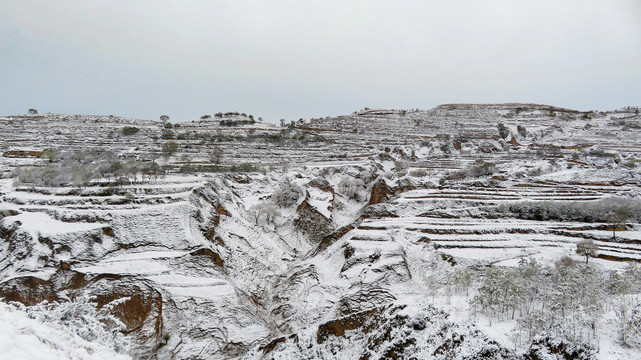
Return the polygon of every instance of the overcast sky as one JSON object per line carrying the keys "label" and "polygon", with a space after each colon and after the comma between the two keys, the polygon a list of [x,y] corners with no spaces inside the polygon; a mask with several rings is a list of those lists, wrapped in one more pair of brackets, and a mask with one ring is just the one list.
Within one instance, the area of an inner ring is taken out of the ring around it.
{"label": "overcast sky", "polygon": [[172,121],[187,121],[220,111],[243,111],[272,122],[350,113],[364,107],[428,109],[442,103],[467,102],[535,102],[586,110],[605,110],[641,104],[641,0],[477,0],[424,1],[330,0],[230,0],[226,1],[166,0],[0,0],[0,114],[25,113],[28,108],[37,108],[40,112],[106,114],[156,120],[161,113],[169,115]]}

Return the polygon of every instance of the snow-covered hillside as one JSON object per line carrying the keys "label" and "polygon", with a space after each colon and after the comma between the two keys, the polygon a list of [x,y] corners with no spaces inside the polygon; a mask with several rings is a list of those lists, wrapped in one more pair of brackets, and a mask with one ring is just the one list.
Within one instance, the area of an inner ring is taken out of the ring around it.
{"label": "snow-covered hillside", "polygon": [[[3,156],[0,160],[0,297],[21,306],[1,304],[0,314],[12,326],[26,329],[15,350],[36,355],[49,348],[56,355],[85,359],[85,353],[151,359],[271,358],[580,359],[635,359],[641,357],[641,269],[641,175],[639,171],[641,120],[636,109],[606,112],[582,112],[542,105],[524,104],[483,105],[455,104],[428,110],[364,110],[348,115],[273,126],[234,115],[169,126],[156,122],[99,116],[59,115],[21,115],[0,117]],[[73,337],[82,326],[102,335]],[[65,323],[69,317],[87,320]]]}

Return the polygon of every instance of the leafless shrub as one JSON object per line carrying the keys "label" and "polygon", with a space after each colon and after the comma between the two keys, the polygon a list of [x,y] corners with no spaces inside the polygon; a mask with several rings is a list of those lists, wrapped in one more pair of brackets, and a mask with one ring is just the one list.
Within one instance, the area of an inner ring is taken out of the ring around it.
{"label": "leafless shrub", "polygon": [[277,206],[273,202],[269,201],[265,201],[252,205],[248,210],[248,211],[258,226],[260,218],[264,218],[267,224],[274,224],[276,218],[280,216],[280,212]]}
{"label": "leafless shrub", "polygon": [[350,177],[343,177],[338,184],[339,193],[349,198],[358,200],[359,189],[364,185],[358,180],[354,179]]}
{"label": "leafless shrub", "polygon": [[277,189],[274,192],[271,197],[273,202],[277,205],[281,207],[289,207],[295,205],[303,194],[302,189],[295,184],[287,181]]}
{"label": "leafless shrub", "polygon": [[409,175],[415,177],[424,177],[428,175],[429,173],[427,169],[420,168],[418,169],[414,169],[409,171]]}

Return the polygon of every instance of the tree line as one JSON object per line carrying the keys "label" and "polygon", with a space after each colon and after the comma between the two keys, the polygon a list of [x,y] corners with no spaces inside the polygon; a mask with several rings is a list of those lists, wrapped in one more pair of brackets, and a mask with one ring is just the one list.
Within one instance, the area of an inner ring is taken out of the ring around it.
{"label": "tree line", "polygon": [[93,181],[100,181],[115,182],[121,184],[132,181],[147,181],[156,180],[165,176],[167,169],[154,161],[122,160],[114,152],[93,150],[85,151],[66,151],[58,152],[51,150],[46,150],[43,155],[48,160],[43,166],[33,167],[19,167],[15,169],[14,174],[17,178],[16,185],[49,186],[74,186],[81,187],[90,185]]}
{"label": "tree line", "polygon": [[[575,263],[570,258],[566,257],[556,262],[555,266],[545,266],[533,259],[522,259],[516,268],[488,267],[476,280],[477,294],[469,301],[473,310],[487,316],[490,322],[516,320],[516,331],[513,338],[514,342],[531,341],[537,335],[551,336],[576,345],[595,343],[599,333],[600,324],[606,311],[614,309],[620,340],[624,346],[641,347],[641,269],[638,264],[630,264],[622,271],[603,271],[589,265]],[[452,274],[452,283],[460,286],[462,270]]]}

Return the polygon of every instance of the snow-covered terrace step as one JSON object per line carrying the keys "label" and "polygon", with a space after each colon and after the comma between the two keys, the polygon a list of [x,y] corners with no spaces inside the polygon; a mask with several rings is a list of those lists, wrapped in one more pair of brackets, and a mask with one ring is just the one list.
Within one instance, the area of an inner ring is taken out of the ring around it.
{"label": "snow-covered terrace step", "polygon": [[597,251],[597,257],[609,260],[616,261],[624,261],[629,262],[627,261],[641,262],[641,253],[625,252],[620,251],[602,250]]}
{"label": "snow-covered terrace step", "polygon": [[633,254],[640,255],[641,257],[641,247],[636,248],[628,247],[623,247],[611,246],[600,244],[599,243],[599,247],[598,252],[605,252],[607,251],[614,252],[622,254]]}
{"label": "snow-covered terrace step", "polygon": [[11,191],[14,196],[24,198],[38,198],[45,199],[68,198],[77,199],[97,197],[97,198],[113,196],[113,192],[126,191],[133,193],[150,196],[157,195],[174,194],[187,192],[197,187],[204,185],[205,181],[191,181],[157,182],[155,181],[147,182],[137,183],[115,187],[106,187],[104,182],[101,187],[99,182],[95,182],[90,186],[81,188],[71,187],[53,188],[55,187],[36,187],[35,190],[30,187],[19,187]]}
{"label": "snow-covered terrace step", "polygon": [[[39,212],[52,214],[56,214],[54,218],[63,219],[64,223],[85,222],[91,222],[94,220],[85,220],[88,218],[99,218],[103,216],[106,218],[111,218],[111,215],[116,215],[148,210],[165,206],[178,205],[186,204],[186,201],[172,201],[170,202],[158,202],[151,204],[123,205],[97,205],[75,206],[60,206],[38,205],[20,205],[10,204],[15,208],[21,211],[30,212]],[[75,219],[81,219],[76,221]]]}
{"label": "snow-covered terrace step", "polygon": [[194,277],[170,274],[160,275],[146,276],[147,279],[152,280],[175,297],[191,298],[212,299],[223,297],[236,295],[236,288],[225,279],[214,277]]}
{"label": "snow-covered terrace step", "polygon": [[471,219],[467,218],[459,219],[448,219],[437,217],[408,216],[408,217],[395,218],[373,219],[364,221],[361,226],[390,229],[412,228],[417,231],[424,229],[449,229],[454,227],[459,228],[486,230],[498,229],[502,231],[507,228],[513,228],[517,229],[526,228],[547,228],[553,225],[562,227],[566,226],[577,227],[582,225],[582,223],[543,223],[538,221],[528,220],[502,219]]}
{"label": "snow-covered terrace step", "polygon": [[[1,197],[4,202],[17,205],[23,208],[39,208],[55,207],[59,209],[76,210],[99,210],[106,211],[111,210],[134,209],[157,205],[163,205],[187,201],[193,189],[203,184],[201,181],[196,183],[172,184],[159,184],[154,188],[143,185],[134,185],[127,188],[119,188],[118,191],[128,191],[127,195],[98,195],[94,193],[104,191],[104,188],[84,188],[84,195],[69,194],[69,189],[44,189],[40,192],[11,191]],[[47,191],[52,193],[41,193]]]}
{"label": "snow-covered terrace step", "polygon": [[450,234],[438,234],[428,233],[430,234],[420,233],[424,237],[433,241],[515,241],[540,241],[554,239],[554,241],[575,242],[579,241],[576,237],[572,237],[546,233],[548,232],[533,232],[523,228],[523,233],[490,231],[486,233],[480,231],[476,233],[462,234],[454,232]]}
{"label": "snow-covered terrace step", "polygon": [[118,255],[107,258],[102,261],[106,262],[116,262],[133,261],[153,259],[167,259],[179,257],[187,255],[190,252],[186,251],[146,251],[142,252],[137,252],[127,253],[122,255]]}
{"label": "snow-covered terrace step", "polygon": [[90,223],[70,223],[57,220],[45,213],[41,212],[23,212],[14,216],[7,216],[0,220],[7,229],[13,223],[20,222],[20,228],[27,230],[31,234],[32,238],[37,239],[41,235],[45,236],[57,234],[80,232],[103,228],[108,224],[98,222]]}
{"label": "snow-covered terrace step", "polygon": [[382,251],[392,253],[397,253],[403,250],[399,243],[392,241],[383,241],[373,240],[355,239],[351,240],[347,240],[348,244],[353,248],[365,251]]}
{"label": "snow-covered terrace step", "polygon": [[[519,248],[531,249],[539,247],[564,247],[574,252],[576,242],[572,241],[559,242],[557,239],[548,238],[548,239],[525,241],[506,240],[486,241],[481,240],[479,241],[433,241],[435,248],[439,249],[443,248],[447,249],[452,248],[478,248],[482,249]],[[619,249],[607,247],[600,247],[597,253],[602,253],[606,252],[619,254],[621,256],[628,255],[641,256],[641,248],[635,250],[625,249]]]}
{"label": "snow-covered terrace step", "polygon": [[495,195],[473,194],[431,194],[433,195],[428,195],[412,197],[405,197],[401,199],[409,202],[416,201],[432,199],[442,199],[465,200],[485,200],[489,201],[498,200],[519,200],[521,197],[506,195]]}
{"label": "snow-covered terrace step", "polygon": [[137,260],[135,261],[104,262],[94,265],[74,268],[74,270],[82,273],[103,274],[116,274],[139,275],[148,275],[161,274],[171,270],[169,267],[159,262],[151,260]]}
{"label": "snow-covered terrace step", "polygon": [[353,240],[370,241],[384,242],[385,241],[391,241],[392,239],[391,235],[386,231],[380,231],[377,229],[358,228],[351,231],[347,234],[348,238]]}
{"label": "snow-covered terrace step", "polygon": [[[358,228],[364,230],[379,230],[400,229],[432,235],[449,235],[498,234],[509,234],[516,235],[538,233],[550,233],[571,238],[586,238],[601,237],[606,240],[611,237],[611,232],[607,230],[580,230],[585,227],[586,223],[543,222],[531,220],[496,219],[492,220],[450,219],[423,217],[405,217],[403,218],[396,218],[369,220],[364,221]],[[623,231],[618,233],[621,241],[641,241],[641,232],[635,231]],[[589,224],[596,226],[607,226],[607,224]]]}
{"label": "snow-covered terrace step", "polygon": [[[507,248],[501,248],[497,249],[491,248],[484,249],[472,248],[453,248],[451,249],[440,249],[439,251],[455,258],[465,258],[483,262],[495,263],[512,259],[518,259],[524,257],[530,257],[542,253],[541,249]],[[562,248],[553,248],[555,253],[563,252]],[[559,257],[555,255],[555,259]]]}
{"label": "snow-covered terrace step", "polygon": [[602,196],[592,196],[590,197],[580,196],[576,195],[578,196],[553,196],[548,197],[538,196],[534,197],[524,198],[524,200],[543,201],[543,200],[548,201],[569,201],[567,200],[574,201],[591,201],[598,200],[602,198]]}
{"label": "snow-covered terrace step", "polygon": [[145,251],[136,253],[129,253],[106,258],[98,263],[92,265],[80,266],[73,269],[82,273],[91,273],[100,274],[104,273],[115,274],[142,275],[159,275],[167,272],[172,269],[166,265],[166,260],[181,257],[190,253],[186,251]]}
{"label": "snow-covered terrace step", "polygon": [[236,290],[234,286],[228,283],[223,284],[200,286],[165,286],[164,289],[172,294],[172,296],[192,299],[196,298],[214,300],[223,297],[236,297]]}
{"label": "snow-covered terrace step", "polygon": [[164,286],[183,287],[217,286],[224,285],[228,284],[228,281],[219,278],[213,277],[196,277],[180,275],[168,274],[160,275],[146,276],[146,278]]}
{"label": "snow-covered terrace step", "polygon": [[144,206],[166,204],[174,203],[184,201],[188,198],[189,193],[177,194],[173,196],[145,196],[132,199],[127,198],[122,196],[105,198],[95,198],[69,199],[65,197],[53,200],[35,199],[27,201],[21,198],[14,198],[8,197],[3,200],[8,203],[12,203],[17,205],[36,206],[53,206],[61,208],[76,209],[94,209],[99,210],[122,209],[126,208],[131,209],[139,208]]}
{"label": "snow-covered terrace step", "polygon": [[512,200],[516,201],[521,200],[544,201],[592,201],[600,199],[605,195],[601,194],[580,194],[582,193],[562,195],[550,193],[551,194],[537,194],[509,193],[499,194],[495,193],[453,192],[443,192],[441,193],[436,193],[420,195],[415,195],[403,196],[397,201],[411,202],[432,199],[472,200],[496,201],[505,200]]}
{"label": "snow-covered terrace step", "polygon": [[441,189],[429,189],[413,190],[403,193],[400,197],[411,199],[419,199],[426,196],[441,195],[481,195],[502,197],[509,196],[513,197],[546,196],[568,197],[581,196],[597,196],[601,193],[594,189],[578,188],[561,188],[540,190],[529,188],[492,188],[470,187],[463,188],[455,187],[445,187]]}
{"label": "snow-covered terrace step", "polygon": [[[515,243],[508,241],[495,241],[489,242],[477,241],[472,243],[468,242],[456,242],[451,242],[443,243],[437,242],[434,243],[434,248],[438,250],[439,249],[469,248],[480,249],[509,249],[507,248],[516,249],[527,249],[533,247],[529,244],[519,243]],[[550,246],[554,246],[559,247],[561,245],[550,242]]]}

